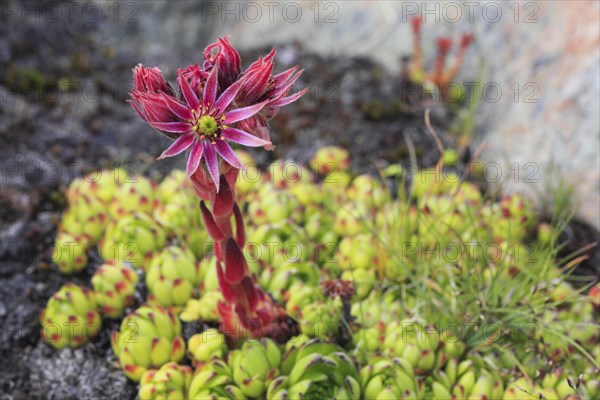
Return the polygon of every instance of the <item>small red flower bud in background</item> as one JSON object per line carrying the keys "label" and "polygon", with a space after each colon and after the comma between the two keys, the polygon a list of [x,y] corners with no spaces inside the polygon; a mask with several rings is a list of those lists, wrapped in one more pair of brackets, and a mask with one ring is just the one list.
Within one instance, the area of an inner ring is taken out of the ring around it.
{"label": "small red flower bud in background", "polygon": [[445,69],[447,59],[453,45],[453,40],[448,37],[440,37],[436,39],[437,54],[433,71],[427,76],[422,63],[422,50],[421,41],[422,17],[416,16],[410,20],[413,36],[413,53],[409,77],[416,83],[422,83],[426,81],[433,83],[445,94],[444,90],[451,82],[455,77],[463,62],[467,50],[475,38],[469,33],[463,34],[460,39],[459,46],[454,61],[451,66]]}
{"label": "small red flower bud in background", "polygon": [[422,20],[422,16],[415,16],[411,18],[411,24],[413,33],[415,37],[419,37],[421,33]]}
{"label": "small red flower bud in background", "polygon": [[447,57],[453,44],[452,39],[445,37],[439,37],[436,41],[438,52],[436,59],[434,70],[430,78],[433,82],[437,84],[441,81],[444,67],[446,62]]}
{"label": "small red flower bud in background", "polygon": [[466,33],[462,35],[461,39],[460,48],[465,48],[469,46],[473,41],[474,39],[473,35],[469,33]]}

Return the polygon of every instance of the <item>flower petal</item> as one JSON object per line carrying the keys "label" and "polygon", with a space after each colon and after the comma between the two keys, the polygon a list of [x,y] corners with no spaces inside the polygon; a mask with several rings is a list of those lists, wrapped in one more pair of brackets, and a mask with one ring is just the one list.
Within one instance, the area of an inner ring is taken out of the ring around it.
{"label": "flower petal", "polygon": [[218,68],[213,68],[207,80],[204,88],[203,99],[203,106],[207,108],[207,106],[211,108],[214,104],[216,99],[218,84]]}
{"label": "flower petal", "polygon": [[216,102],[214,108],[217,113],[222,113],[230,104],[237,95],[244,83],[244,79],[240,79],[234,83],[230,86],[224,91]]}
{"label": "flower petal", "polygon": [[145,112],[143,110],[135,101],[131,100],[126,100],[127,104],[128,102],[136,112],[144,121],[148,121],[148,119]]}
{"label": "flower petal", "polygon": [[269,104],[269,106],[276,107],[280,107],[294,102],[304,95],[308,90],[310,88],[306,88],[301,91],[287,97],[284,97]]}
{"label": "flower petal", "polygon": [[228,144],[223,140],[217,140],[215,145],[217,153],[228,163],[234,167],[238,169],[245,170],[245,166],[239,159]]}
{"label": "flower petal", "polygon": [[162,97],[164,102],[169,109],[179,118],[183,120],[189,120],[192,118],[192,114],[188,107],[180,103],[172,97],[163,93]]}
{"label": "flower petal", "polygon": [[233,110],[225,114],[225,119],[224,123],[231,124],[248,118],[254,115],[260,111],[268,102],[268,100],[251,106]]}
{"label": "flower petal", "polygon": [[249,68],[245,73],[245,83],[241,97],[246,101],[252,102],[258,100],[266,93],[269,86],[269,82],[274,65],[272,61],[264,59],[266,60],[259,60],[255,68]]}
{"label": "flower petal", "polygon": [[273,80],[276,86],[277,85],[278,86],[282,84],[288,80],[295,72],[295,71],[300,67],[296,66],[294,67],[289,69],[278,74],[273,76]]}
{"label": "flower petal", "polygon": [[301,76],[304,70],[300,70],[298,73],[280,85],[275,87],[276,88],[269,93],[271,99],[278,99],[284,96],[289,92],[295,83],[297,79]]}
{"label": "flower petal", "polygon": [[203,153],[203,148],[202,144],[200,140],[196,140],[193,145],[190,152],[188,159],[187,166],[187,175],[190,176],[198,169]]}
{"label": "flower petal", "polygon": [[171,157],[181,153],[191,146],[194,140],[194,136],[191,132],[190,134],[186,134],[176,139],[158,158],[159,160],[167,157]]}
{"label": "flower petal", "polygon": [[199,106],[199,101],[197,97],[189,83],[185,77],[182,70],[178,70],[177,77],[177,82],[182,94],[186,101],[189,107],[194,110],[198,110]]}
{"label": "flower petal", "polygon": [[189,122],[167,122],[147,121],[151,126],[159,130],[176,133],[186,133],[190,132],[192,128]]}
{"label": "flower petal", "polygon": [[154,93],[163,92],[173,94],[172,89],[169,84],[165,79],[159,68],[155,67],[145,67],[141,64],[138,64],[133,70],[133,90],[148,93]]}
{"label": "flower petal", "polygon": [[258,147],[265,146],[271,144],[271,141],[264,140],[244,131],[234,128],[228,128],[221,132],[221,137],[232,141],[233,142],[250,147]]}
{"label": "flower petal", "polygon": [[211,143],[207,141],[203,141],[205,157],[208,171],[216,187],[216,191],[219,192],[219,166],[218,161],[214,147]]}

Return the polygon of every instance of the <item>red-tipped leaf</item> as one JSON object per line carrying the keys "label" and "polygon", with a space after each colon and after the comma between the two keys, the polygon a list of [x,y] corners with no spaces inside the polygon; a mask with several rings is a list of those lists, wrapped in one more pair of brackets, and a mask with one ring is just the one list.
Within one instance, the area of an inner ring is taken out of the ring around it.
{"label": "red-tipped leaf", "polygon": [[209,209],[208,209],[203,201],[200,202],[200,207],[204,222],[207,230],[210,236],[216,241],[220,241],[225,239],[225,235],[223,233],[219,228],[216,223]]}
{"label": "red-tipped leaf", "polygon": [[237,203],[234,203],[233,209],[235,218],[236,230],[236,240],[241,249],[245,246],[245,231],[244,224],[242,216],[241,211]]}
{"label": "red-tipped leaf", "polygon": [[248,275],[248,268],[247,263],[241,250],[233,238],[229,238],[227,241],[224,254],[225,266],[225,279],[232,284],[239,284],[246,275]]}
{"label": "red-tipped leaf", "polygon": [[230,216],[233,211],[234,199],[233,194],[225,176],[226,175],[220,175],[220,190],[216,195],[215,200],[213,206],[213,212],[216,218]]}

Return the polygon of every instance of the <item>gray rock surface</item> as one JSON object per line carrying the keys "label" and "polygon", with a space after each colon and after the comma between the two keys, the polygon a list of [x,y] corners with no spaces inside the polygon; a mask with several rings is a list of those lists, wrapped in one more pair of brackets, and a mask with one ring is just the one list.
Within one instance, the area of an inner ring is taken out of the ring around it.
{"label": "gray rock surface", "polygon": [[31,379],[31,395],[50,400],[65,400],[69,399],[78,400],[135,399],[136,391],[136,386],[125,377],[112,356],[101,357],[89,355],[92,350],[88,348],[68,349],[57,351],[44,343],[40,342],[27,356],[32,374]]}

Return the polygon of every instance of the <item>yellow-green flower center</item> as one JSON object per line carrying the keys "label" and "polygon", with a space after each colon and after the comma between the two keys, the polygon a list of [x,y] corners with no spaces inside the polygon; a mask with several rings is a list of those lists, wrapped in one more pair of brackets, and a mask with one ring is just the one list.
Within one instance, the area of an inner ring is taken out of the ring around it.
{"label": "yellow-green flower center", "polygon": [[197,134],[206,136],[207,137],[216,137],[219,126],[215,118],[211,116],[206,115],[199,118],[194,126],[194,130]]}

